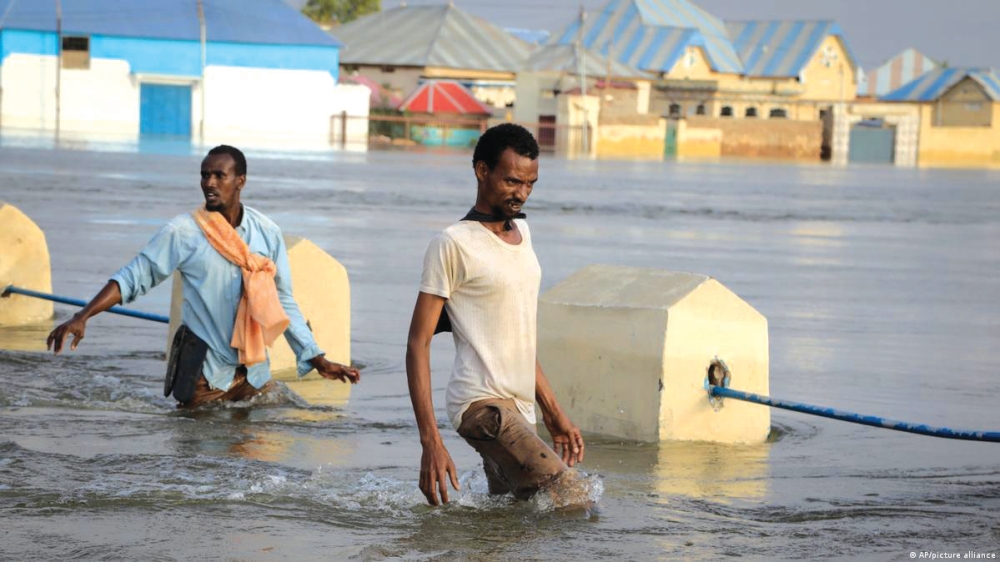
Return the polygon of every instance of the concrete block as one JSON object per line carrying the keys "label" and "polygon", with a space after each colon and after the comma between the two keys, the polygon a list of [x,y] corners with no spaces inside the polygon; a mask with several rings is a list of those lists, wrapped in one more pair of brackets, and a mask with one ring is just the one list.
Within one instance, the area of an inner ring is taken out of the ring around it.
{"label": "concrete block", "polygon": [[[13,205],[0,201],[0,291],[9,284],[23,288],[46,293],[52,293],[50,258],[44,233],[34,222]],[[18,295],[11,295],[0,300],[0,326],[20,326],[37,323],[53,317],[53,302]]]}
{"label": "concrete block", "polygon": [[[285,236],[292,276],[293,294],[320,348],[324,350],[328,360],[347,365],[351,363],[350,348],[350,288],[346,269],[336,260],[307,239],[297,237]],[[273,378],[282,381],[303,398],[314,404],[334,405],[344,402],[349,396],[351,384],[325,380],[314,371],[299,381],[295,368],[296,360],[284,337],[280,337],[269,351]],[[180,321],[182,293],[179,275],[174,274],[169,333],[166,344],[168,348]]]}
{"label": "concrete block", "polygon": [[770,430],[770,413],[767,407],[726,399],[718,409],[711,404],[703,384],[713,360],[722,360],[731,372],[730,388],[768,395],[769,357],[766,318],[717,281],[708,276],[651,269],[593,265],[580,270],[540,297],[538,315],[538,357],[560,404],[574,422],[585,432],[641,441],[696,441],[749,444],[765,442]]}

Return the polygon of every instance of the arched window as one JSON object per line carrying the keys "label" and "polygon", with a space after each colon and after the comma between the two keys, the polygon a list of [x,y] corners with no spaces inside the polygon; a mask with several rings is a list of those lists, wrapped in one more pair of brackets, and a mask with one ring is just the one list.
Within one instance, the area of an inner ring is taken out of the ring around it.
{"label": "arched window", "polygon": [[698,115],[706,115],[706,108],[704,104],[700,104],[696,107],[695,114]]}
{"label": "arched window", "polygon": [[681,105],[676,103],[672,103],[669,107],[669,111],[668,115],[671,117],[681,117],[682,111]]}
{"label": "arched window", "polygon": [[772,108],[769,113],[769,118],[787,118],[787,111],[783,108]]}
{"label": "arched window", "polygon": [[724,106],[721,108],[720,115],[722,117],[732,117],[733,115],[733,108],[730,106]]}
{"label": "arched window", "polygon": [[756,107],[747,107],[745,113],[745,117],[751,118],[755,118],[758,116],[757,109]]}

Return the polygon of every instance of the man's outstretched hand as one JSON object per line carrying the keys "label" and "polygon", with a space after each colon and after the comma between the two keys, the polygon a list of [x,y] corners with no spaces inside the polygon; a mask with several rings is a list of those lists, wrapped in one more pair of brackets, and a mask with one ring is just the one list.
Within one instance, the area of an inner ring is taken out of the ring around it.
{"label": "man's outstretched hand", "polygon": [[339,380],[346,383],[348,382],[355,384],[359,382],[360,378],[360,373],[358,369],[329,361],[324,358],[324,356],[320,355],[309,361],[312,365],[322,377],[331,380]]}
{"label": "man's outstretched hand", "polygon": [[75,350],[80,341],[84,339],[86,324],[86,320],[78,315],[74,315],[71,319],[55,328],[49,335],[46,341],[47,345],[47,349],[52,349],[55,354],[59,354],[62,350],[65,338],[72,333],[74,339],[70,346],[70,350]]}

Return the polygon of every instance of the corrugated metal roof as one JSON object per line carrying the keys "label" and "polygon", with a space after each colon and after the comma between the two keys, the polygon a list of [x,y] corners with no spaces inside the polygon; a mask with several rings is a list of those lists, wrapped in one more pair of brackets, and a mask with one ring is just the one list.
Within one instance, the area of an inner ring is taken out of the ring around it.
{"label": "corrugated metal roof", "polygon": [[729,34],[744,64],[746,75],[762,77],[793,77],[798,76],[814,55],[825,38],[830,35],[840,36],[850,59],[850,63],[855,64],[855,60],[838,25],[832,21],[761,20],[755,21],[727,22]]}
{"label": "corrugated metal roof", "polygon": [[440,6],[417,6],[399,7],[369,15],[336,28],[333,32],[346,44],[341,53],[341,64],[353,64],[456,68],[461,69],[515,72],[521,68],[531,52],[532,46],[485,21],[474,17],[450,5]]}
{"label": "corrugated metal roof", "polygon": [[[648,71],[668,72],[689,46],[703,47],[713,69],[721,73],[742,73],[743,66],[728,36],[724,24],[687,0],[612,0],[598,12],[588,14],[584,22],[582,33],[584,46],[605,56],[612,42],[614,58],[623,64]],[[580,21],[569,23],[556,42],[560,44],[573,44],[580,34]]]}
{"label": "corrugated metal roof", "polygon": [[478,100],[474,96],[469,90],[457,82],[449,80],[433,80],[422,83],[399,107],[399,111],[408,111],[422,113],[450,113],[476,115],[491,115],[493,111]]}
{"label": "corrugated metal roof", "polygon": [[938,68],[922,75],[894,91],[882,97],[882,101],[907,102],[927,102],[934,101],[963,79],[970,77],[983,87],[992,100],[1000,102],[1000,77],[993,69],[942,68]]}
{"label": "corrugated metal roof", "polygon": [[863,79],[859,81],[858,94],[877,97],[885,95],[899,88],[929,71],[938,68],[938,64],[914,49],[910,48],[893,57],[878,67],[866,72]]}
{"label": "corrugated metal roof", "polygon": [[[533,53],[522,70],[541,72],[557,72],[573,74],[577,74],[580,69],[578,52],[575,45],[550,44],[542,47]],[[583,49],[583,57],[586,75],[594,77],[605,77],[608,73],[607,58],[599,55],[594,51]],[[631,67],[622,64],[616,61],[612,61],[610,71],[612,77],[619,78],[639,79],[652,80],[651,76]]]}
{"label": "corrugated metal roof", "polygon": [[[200,31],[196,0],[62,0],[62,29],[65,34],[99,35],[200,41]],[[341,44],[300,13],[280,0],[203,0],[208,41],[261,44],[305,45],[336,47]],[[48,0],[0,0],[0,15],[8,14],[2,24],[2,28],[51,32],[56,30],[55,2]]]}

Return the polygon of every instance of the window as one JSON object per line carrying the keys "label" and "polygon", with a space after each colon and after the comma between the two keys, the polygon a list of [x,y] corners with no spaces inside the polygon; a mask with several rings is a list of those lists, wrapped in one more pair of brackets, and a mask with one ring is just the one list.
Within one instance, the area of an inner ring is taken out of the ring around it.
{"label": "window", "polygon": [[700,104],[696,107],[695,111],[695,115],[706,115],[706,108],[704,104]]}
{"label": "window", "polygon": [[81,69],[86,70],[90,68],[89,37],[79,36],[63,36],[61,43],[61,60],[62,68],[67,69]]}
{"label": "window", "polygon": [[677,118],[681,117],[682,109],[681,105],[676,103],[672,103],[669,107],[669,114],[668,112],[669,117]]}
{"label": "window", "polygon": [[395,71],[395,67],[391,66],[381,66],[380,68],[381,72],[386,73],[394,73]]}
{"label": "window", "polygon": [[720,115],[722,117],[732,117],[733,115],[733,108],[730,106],[724,106],[721,108]]}
{"label": "window", "polygon": [[694,67],[697,61],[697,57],[694,49],[690,49],[687,51],[686,62],[686,66],[689,68]]}
{"label": "window", "polygon": [[769,118],[787,118],[787,111],[783,108],[772,108],[769,113]]}
{"label": "window", "polygon": [[747,107],[745,113],[745,117],[750,118],[755,118],[759,115],[758,114],[756,107]]}

